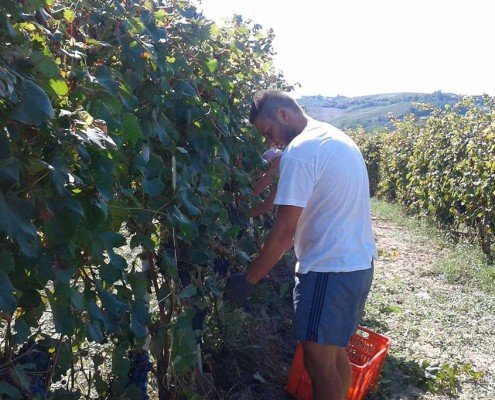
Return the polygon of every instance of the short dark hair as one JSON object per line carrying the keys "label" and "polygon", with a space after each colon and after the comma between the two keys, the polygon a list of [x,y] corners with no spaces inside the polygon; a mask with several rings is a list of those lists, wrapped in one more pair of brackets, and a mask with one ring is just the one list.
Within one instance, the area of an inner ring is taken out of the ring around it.
{"label": "short dark hair", "polygon": [[271,119],[275,119],[275,115],[278,109],[285,107],[297,111],[302,111],[297,102],[290,96],[287,93],[280,90],[271,89],[258,92],[255,95],[250,110],[249,121],[252,125],[260,117],[267,117]]}

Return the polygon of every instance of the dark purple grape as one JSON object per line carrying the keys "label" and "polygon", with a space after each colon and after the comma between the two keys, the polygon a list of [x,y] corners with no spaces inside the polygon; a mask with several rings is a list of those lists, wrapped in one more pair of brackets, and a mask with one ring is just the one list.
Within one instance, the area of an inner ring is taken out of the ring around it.
{"label": "dark purple grape", "polygon": [[45,397],[44,377],[40,375],[35,375],[31,377],[30,388],[31,397],[36,398],[36,396],[41,399],[44,399]]}
{"label": "dark purple grape", "polygon": [[34,341],[29,341],[22,346],[19,350],[17,363],[21,364],[30,364],[26,370],[29,374],[30,381],[29,382],[29,386],[30,398],[35,399],[45,399],[45,379],[51,364],[51,356],[47,349]]}
{"label": "dark purple grape", "polygon": [[132,351],[128,353],[131,362],[129,374],[129,383],[135,385],[141,389],[143,395],[142,400],[148,400],[147,390],[148,374],[152,370],[152,365],[150,361],[147,353],[143,351]]}
{"label": "dark purple grape", "polygon": [[202,331],[203,329],[204,322],[206,315],[205,311],[198,309],[196,309],[196,311],[192,319],[192,326],[193,330],[197,330]]}
{"label": "dark purple grape", "polygon": [[178,267],[178,276],[180,280],[183,287],[185,287],[191,284],[191,275],[189,266],[179,264]]}
{"label": "dark purple grape", "polygon": [[230,267],[230,264],[228,260],[222,259],[215,259],[213,263],[213,271],[222,277],[225,277]]}

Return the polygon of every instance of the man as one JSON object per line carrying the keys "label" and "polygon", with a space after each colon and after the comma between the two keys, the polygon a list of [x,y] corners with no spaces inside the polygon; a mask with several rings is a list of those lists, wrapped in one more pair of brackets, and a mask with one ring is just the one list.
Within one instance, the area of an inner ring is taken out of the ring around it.
{"label": "man", "polygon": [[269,146],[286,147],[280,162],[280,175],[274,203],[279,205],[276,220],[257,258],[244,273],[233,276],[226,287],[227,297],[236,304],[242,304],[252,289],[273,267],[280,258],[293,244],[297,258],[294,297],[296,339],[302,342],[305,366],[312,380],[314,400],[343,400],[350,385],[351,371],[345,348],[356,329],[371,285],[376,249],[371,225],[368,176],[362,155],[352,140],[342,132],[328,124],[317,121],[307,116],[290,96],[280,91],[268,90],[255,95],[250,114],[250,121],[265,138]]}

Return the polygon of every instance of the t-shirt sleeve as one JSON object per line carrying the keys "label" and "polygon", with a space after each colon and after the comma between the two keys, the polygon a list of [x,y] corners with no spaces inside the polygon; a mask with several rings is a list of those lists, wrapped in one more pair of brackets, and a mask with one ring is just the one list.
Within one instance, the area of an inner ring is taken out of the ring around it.
{"label": "t-shirt sleeve", "polygon": [[280,176],[277,187],[277,193],[273,204],[282,205],[290,205],[300,207],[305,207],[313,191],[315,177],[314,166],[310,163],[301,159],[290,157],[281,158],[280,169]]}

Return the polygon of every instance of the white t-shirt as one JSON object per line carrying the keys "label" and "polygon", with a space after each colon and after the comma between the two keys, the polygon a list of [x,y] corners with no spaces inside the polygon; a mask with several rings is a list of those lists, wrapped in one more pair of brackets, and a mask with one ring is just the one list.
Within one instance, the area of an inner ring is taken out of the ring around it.
{"label": "white t-shirt", "polygon": [[357,146],[346,134],[329,124],[309,119],[307,126],[286,148],[281,158],[280,171],[275,204],[304,207],[296,229],[294,249],[297,259],[296,272],[305,273],[309,271],[326,272],[346,272],[370,268],[371,260],[378,257],[371,225],[369,184],[367,170],[362,156]]}

